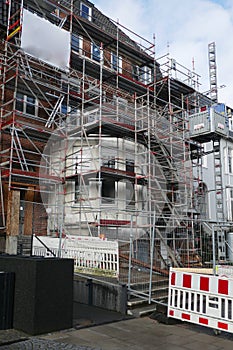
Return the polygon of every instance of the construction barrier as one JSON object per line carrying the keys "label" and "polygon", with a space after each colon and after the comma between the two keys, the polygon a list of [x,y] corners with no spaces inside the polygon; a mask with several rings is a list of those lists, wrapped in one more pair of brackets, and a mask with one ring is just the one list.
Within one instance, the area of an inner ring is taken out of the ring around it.
{"label": "construction barrier", "polygon": [[225,331],[233,333],[233,279],[230,279],[224,276],[217,276],[211,275],[209,271],[204,271],[207,273],[199,273],[189,272],[188,269],[180,269],[170,268],[169,285],[168,317],[170,317],[200,325],[212,328],[215,330]]}

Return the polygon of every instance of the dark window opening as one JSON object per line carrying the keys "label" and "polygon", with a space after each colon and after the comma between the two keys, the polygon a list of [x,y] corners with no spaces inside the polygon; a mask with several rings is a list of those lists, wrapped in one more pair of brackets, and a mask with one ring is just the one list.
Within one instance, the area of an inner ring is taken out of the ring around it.
{"label": "dark window opening", "polygon": [[35,98],[33,97],[27,96],[26,99],[26,114],[36,115],[35,114]]}
{"label": "dark window opening", "polygon": [[71,40],[71,49],[77,52],[79,52],[80,46],[80,41],[79,37],[73,34],[72,33]]}
{"label": "dark window opening", "polygon": [[110,160],[106,160],[103,162],[103,166],[106,167],[111,168],[115,168],[115,159],[108,159]]}
{"label": "dark window opening", "polygon": [[75,203],[77,203],[80,199],[81,195],[80,188],[80,178],[78,177],[75,181]]}
{"label": "dark window opening", "polygon": [[126,160],[126,171],[129,172],[134,173],[134,162],[130,160]]}
{"label": "dark window opening", "polygon": [[138,82],[139,80],[139,67],[135,65],[133,65],[132,69],[133,79],[137,80]]}
{"label": "dark window opening", "polygon": [[102,181],[102,187],[101,191],[102,201],[105,202],[114,202],[115,198],[115,180],[114,180],[110,178],[104,178]]}
{"label": "dark window opening", "polygon": [[95,44],[93,44],[92,49],[92,56],[93,60],[98,61],[96,62],[100,62],[100,47]]}
{"label": "dark window opening", "polygon": [[21,93],[17,93],[16,96],[16,104],[15,106],[16,110],[21,112],[24,113],[32,115],[36,115],[36,99],[32,96],[28,96]]}
{"label": "dark window opening", "polygon": [[114,53],[112,53],[112,67],[116,72],[118,69],[118,59],[116,54]]}
{"label": "dark window opening", "polygon": [[61,113],[66,115],[68,113],[68,109],[66,104],[62,104],[61,107]]}
{"label": "dark window opening", "polygon": [[20,93],[17,93],[16,96],[16,110],[23,112],[24,100],[24,95]]}

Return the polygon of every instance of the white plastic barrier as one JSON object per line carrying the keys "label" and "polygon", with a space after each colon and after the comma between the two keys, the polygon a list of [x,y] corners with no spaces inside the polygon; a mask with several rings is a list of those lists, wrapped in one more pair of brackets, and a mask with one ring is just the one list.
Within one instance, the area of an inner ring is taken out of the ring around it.
{"label": "white plastic barrier", "polygon": [[55,256],[63,258],[70,258],[74,259],[75,270],[81,271],[89,273],[109,275],[113,277],[119,277],[119,258],[118,241],[108,241],[95,237],[73,236],[68,236],[61,239],[61,248],[59,253],[59,238],[55,238],[43,236],[37,238],[39,238],[45,245],[45,246],[35,237],[33,237],[33,255],[43,256],[48,257]]}
{"label": "white plastic barrier", "polygon": [[170,317],[219,330],[226,331],[233,333],[233,280],[229,278],[199,273],[188,272],[188,269],[184,270],[170,268],[169,289],[168,312],[168,317]]}

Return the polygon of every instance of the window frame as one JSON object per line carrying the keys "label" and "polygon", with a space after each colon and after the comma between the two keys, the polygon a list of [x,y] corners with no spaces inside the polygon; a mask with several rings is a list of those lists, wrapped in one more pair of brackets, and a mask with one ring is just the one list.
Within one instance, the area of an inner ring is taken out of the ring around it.
{"label": "window frame", "polygon": [[[96,62],[100,63],[101,59],[101,52],[100,45],[98,45],[94,43],[92,43],[91,48],[91,56],[92,60],[94,60]],[[97,53],[98,51],[98,55]]]}
{"label": "window frame", "polygon": [[122,73],[122,56],[117,56],[117,54],[115,52],[111,51],[111,68],[115,71],[119,73]]}
{"label": "window frame", "polygon": [[71,48],[72,52],[80,54],[84,53],[83,52],[83,37],[79,35],[72,33],[71,34]]}
{"label": "window frame", "polygon": [[[102,204],[115,204],[116,196],[116,180],[113,178],[105,176],[105,177],[102,178],[101,185],[101,200]],[[111,188],[106,189],[106,183],[110,184],[111,186]],[[108,194],[110,195],[107,195]]]}
{"label": "window frame", "polygon": [[227,220],[232,221],[233,221],[233,188],[231,187],[229,188],[228,188],[226,193],[227,199],[227,207],[226,205],[227,211]]}
{"label": "window frame", "polygon": [[[85,19],[89,21],[92,21],[92,8],[84,3],[82,1],[80,4],[80,16]],[[88,11],[84,11],[84,7],[86,10]]]}
{"label": "window frame", "polygon": [[229,189],[230,191],[229,190],[230,194],[230,199],[229,197],[230,201],[230,218],[229,218],[232,222],[233,218],[233,189],[232,188]]}
{"label": "window frame", "polygon": [[227,147],[227,152],[226,163],[227,173],[229,174],[233,174],[233,148],[229,147]]}
{"label": "window frame", "polygon": [[[15,110],[22,113],[26,115],[37,116],[38,116],[38,101],[34,96],[23,94],[19,92],[17,92],[16,95]],[[32,108],[34,109],[34,113],[30,113],[28,109]],[[30,99],[34,101],[35,102],[30,102]]]}
{"label": "window frame", "polygon": [[134,161],[130,159],[126,159],[125,167],[126,171],[126,172],[135,173],[135,163]]}
{"label": "window frame", "polygon": [[140,80],[143,84],[148,85],[152,83],[153,82],[152,75],[152,68],[151,68],[147,66],[144,66],[139,68],[139,82]]}
{"label": "window frame", "polygon": [[[126,198],[127,208],[131,207],[135,207],[136,203],[135,190],[135,184],[133,182],[127,181],[126,182],[126,188],[125,186]],[[128,194],[132,195],[129,198]]]}
{"label": "window frame", "polygon": [[116,159],[112,157],[108,157],[110,158],[103,160],[102,165],[104,167],[115,169],[116,169]]}
{"label": "window frame", "polygon": [[140,69],[138,65],[133,65],[132,68],[132,75],[134,80],[139,81],[140,81]]}

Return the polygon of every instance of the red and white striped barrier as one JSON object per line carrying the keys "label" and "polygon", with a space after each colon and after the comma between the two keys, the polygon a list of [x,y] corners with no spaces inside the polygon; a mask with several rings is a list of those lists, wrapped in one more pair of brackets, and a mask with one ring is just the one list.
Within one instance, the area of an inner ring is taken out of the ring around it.
{"label": "red and white striped barrier", "polygon": [[170,268],[169,289],[168,312],[168,317],[170,317],[212,328],[233,333],[233,279],[200,273],[188,272],[188,268],[184,271]]}

